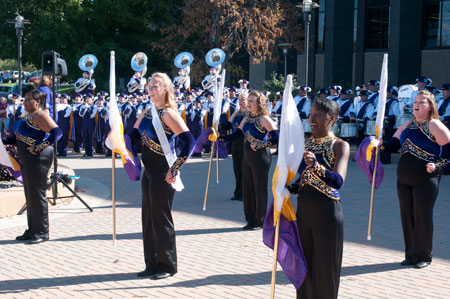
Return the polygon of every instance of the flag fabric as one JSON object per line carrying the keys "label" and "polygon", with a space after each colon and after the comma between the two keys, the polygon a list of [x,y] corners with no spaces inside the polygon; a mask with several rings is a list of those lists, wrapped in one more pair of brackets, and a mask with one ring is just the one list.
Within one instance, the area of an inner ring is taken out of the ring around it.
{"label": "flag fabric", "polygon": [[11,174],[15,179],[21,183],[23,183],[21,172],[21,166],[18,160],[17,160],[12,156],[8,153],[0,137],[0,166],[2,166],[6,167]]}
{"label": "flag fabric", "polygon": [[128,136],[124,137],[123,130],[123,125],[118,108],[117,104],[115,88],[115,58],[114,51],[111,51],[110,83],[110,87],[109,116],[109,122],[111,129],[105,141],[105,145],[114,152],[120,154],[124,168],[128,176],[131,181],[137,181],[140,179],[141,169],[141,162],[137,157],[133,155],[131,148],[131,142]]}
{"label": "flag fabric", "polygon": [[[382,136],[384,123],[387,90],[388,78],[388,54],[384,54],[381,73],[379,94],[377,110],[377,115],[375,125],[376,133],[376,137],[370,136],[366,137],[359,146],[355,158],[359,167],[367,176],[370,183],[372,183],[373,177],[373,172],[375,168],[375,158],[373,154],[377,147]],[[382,164],[378,158],[376,171],[375,188],[379,188],[384,177],[384,170]]]}
{"label": "flag fabric", "polygon": [[[217,84],[215,84],[216,86],[215,90],[217,91],[215,95],[214,107],[213,120],[213,127],[215,131],[217,131],[219,123],[220,116],[222,112],[222,106],[223,94],[225,78],[226,71],[224,68],[221,75],[221,79],[220,84],[218,90],[217,88]],[[214,138],[217,139],[217,138],[218,137]]]}
{"label": "flag fabric", "polygon": [[290,194],[286,187],[295,178],[297,170],[301,162],[305,146],[304,133],[301,121],[292,94],[292,74],[287,77],[286,87],[283,96],[283,103],[280,124],[280,130],[278,148],[278,158],[276,168],[272,180],[272,187],[273,199],[265,218],[263,229],[263,240],[264,244],[273,249],[274,248],[276,224],[280,221],[277,259],[283,269],[284,273],[298,290],[306,277],[307,266],[302,247],[297,224],[295,210],[290,199]]}

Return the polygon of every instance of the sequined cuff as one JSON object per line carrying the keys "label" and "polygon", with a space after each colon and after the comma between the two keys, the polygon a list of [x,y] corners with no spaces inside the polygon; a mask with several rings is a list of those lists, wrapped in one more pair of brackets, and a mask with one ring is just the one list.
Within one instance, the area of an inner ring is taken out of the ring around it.
{"label": "sequined cuff", "polygon": [[174,163],[170,169],[170,171],[172,175],[172,177],[176,177],[174,176],[178,175],[179,169],[184,165],[188,158],[188,156],[184,156],[182,157],[178,157],[176,161]]}
{"label": "sequined cuff", "polygon": [[323,165],[319,164],[316,160],[314,164],[311,168],[313,172],[321,178],[323,178],[325,177],[325,173],[326,169]]}
{"label": "sequined cuff", "polygon": [[255,149],[257,150],[264,149],[264,148],[272,146],[272,143],[269,141],[257,141],[255,144]]}
{"label": "sequined cuff", "polygon": [[50,142],[48,141],[44,141],[34,146],[33,151],[34,153],[38,153],[45,149],[46,148],[50,145]]}
{"label": "sequined cuff", "polygon": [[278,143],[278,137],[279,135],[277,130],[273,130],[269,132],[268,131],[267,140],[268,141],[257,141],[255,147],[256,150],[258,150],[275,145]]}
{"label": "sequined cuff", "polygon": [[449,161],[446,159],[439,159],[436,163],[436,168],[439,168],[437,169],[445,167],[448,163]]}

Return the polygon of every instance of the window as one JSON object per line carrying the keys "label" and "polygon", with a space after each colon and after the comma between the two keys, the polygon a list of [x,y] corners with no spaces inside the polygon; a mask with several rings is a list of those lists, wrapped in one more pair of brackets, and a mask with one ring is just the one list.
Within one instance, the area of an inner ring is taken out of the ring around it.
{"label": "window", "polygon": [[366,13],[367,17],[366,40],[366,49],[384,49],[388,48],[389,22],[389,8],[390,0],[367,0],[367,9]]}
{"label": "window", "polygon": [[318,3],[320,6],[318,10],[317,27],[317,40],[316,51],[319,52],[323,52],[324,50],[324,45],[325,25],[325,0],[319,0]]}
{"label": "window", "polygon": [[450,0],[425,0],[423,8],[424,30],[424,40],[423,42],[425,47],[431,47],[450,46]]}

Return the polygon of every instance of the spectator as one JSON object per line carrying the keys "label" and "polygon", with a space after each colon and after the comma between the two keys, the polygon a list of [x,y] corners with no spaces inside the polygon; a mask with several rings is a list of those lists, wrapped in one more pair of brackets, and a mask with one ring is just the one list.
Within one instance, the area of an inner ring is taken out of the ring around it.
{"label": "spectator", "polygon": [[7,101],[5,97],[0,97],[0,132],[2,133],[7,130],[9,122],[9,120],[7,116],[7,108],[8,106]]}

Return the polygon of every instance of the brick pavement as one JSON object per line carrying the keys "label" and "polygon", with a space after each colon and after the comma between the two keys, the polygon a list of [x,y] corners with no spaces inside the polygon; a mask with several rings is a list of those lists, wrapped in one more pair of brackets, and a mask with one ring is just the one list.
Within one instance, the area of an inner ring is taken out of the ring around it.
{"label": "brick pavement", "polygon": [[[129,182],[122,168],[117,170],[117,226],[118,242],[116,247],[111,241],[112,219],[110,195],[111,160],[102,158],[84,159],[76,155],[60,161],[74,169],[81,178],[78,183],[82,197],[95,207],[91,214],[76,199],[69,205],[51,209],[51,241],[37,245],[27,246],[15,241],[14,237],[25,230],[25,216],[19,216],[0,220],[0,297],[5,298],[70,298],[114,298],[133,297],[156,298],[268,298],[270,293],[272,251],[262,244],[261,231],[244,232],[240,229],[244,224],[242,202],[230,201],[234,182],[231,159],[220,162],[220,185],[216,184],[213,175],[206,211],[201,211],[208,163],[205,159],[194,159],[181,171],[186,190],[175,195],[174,208],[179,266],[179,274],[160,282],[137,278],[135,273],[144,269],[140,215],[140,183]],[[372,241],[366,241],[370,186],[354,162],[350,162],[347,181],[341,193],[345,218],[345,240],[340,292],[340,298],[448,298],[450,293],[450,242],[446,239],[450,234],[449,210],[450,206],[449,177],[443,177],[435,211],[434,257],[432,265],[424,270],[398,266],[403,257],[403,243],[395,185],[395,165],[387,165],[384,184],[376,194]],[[276,293],[276,298],[293,298],[296,292],[279,268]]]}

